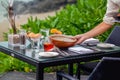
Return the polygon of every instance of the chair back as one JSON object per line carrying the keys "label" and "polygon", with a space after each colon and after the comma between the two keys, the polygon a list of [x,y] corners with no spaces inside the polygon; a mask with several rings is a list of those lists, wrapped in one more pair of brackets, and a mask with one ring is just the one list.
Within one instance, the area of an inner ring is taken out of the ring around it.
{"label": "chair back", "polygon": [[120,80],[120,58],[105,57],[104,57],[102,59],[97,65],[90,75],[88,79],[89,80]]}
{"label": "chair back", "polygon": [[120,46],[120,26],[115,26],[114,28],[108,37],[105,42],[108,43],[115,44],[116,46]]}

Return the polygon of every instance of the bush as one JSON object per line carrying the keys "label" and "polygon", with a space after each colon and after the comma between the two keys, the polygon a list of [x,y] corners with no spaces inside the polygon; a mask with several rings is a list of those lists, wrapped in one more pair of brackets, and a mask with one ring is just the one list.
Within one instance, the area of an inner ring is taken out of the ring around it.
{"label": "bush", "polygon": [[[106,10],[106,0],[98,0],[100,1],[96,0],[91,1],[89,0],[78,0],[76,4],[69,5],[69,4],[63,9],[59,12],[56,13],[56,16],[52,17],[49,16],[49,17],[44,20],[40,20],[36,18],[34,21],[32,17],[31,16],[28,20],[28,24],[27,22],[26,24],[22,25],[22,28],[27,29],[29,31],[36,32],[40,32],[38,31],[42,28],[47,28],[51,29],[52,28],[56,28],[60,30],[65,34],[70,35],[74,35],[84,33],[88,31],[94,27],[101,22]],[[101,35],[96,38],[98,38],[102,41],[104,41],[105,40],[107,35],[108,35],[110,31],[109,31],[104,34],[106,35]]]}

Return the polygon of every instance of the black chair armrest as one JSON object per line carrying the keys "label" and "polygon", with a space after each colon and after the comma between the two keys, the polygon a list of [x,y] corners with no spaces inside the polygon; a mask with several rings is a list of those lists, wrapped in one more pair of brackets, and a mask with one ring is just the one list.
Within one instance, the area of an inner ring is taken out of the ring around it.
{"label": "black chair armrest", "polygon": [[57,77],[57,80],[62,80],[62,77],[69,80],[79,80],[73,77],[68,74],[66,74],[66,73],[61,71],[57,71],[56,73]]}

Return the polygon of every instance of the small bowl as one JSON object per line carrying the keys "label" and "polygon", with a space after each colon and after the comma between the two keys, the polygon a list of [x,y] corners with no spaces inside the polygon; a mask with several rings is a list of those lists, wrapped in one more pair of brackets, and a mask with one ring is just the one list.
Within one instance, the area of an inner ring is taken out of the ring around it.
{"label": "small bowl", "polygon": [[56,47],[61,48],[67,48],[75,45],[76,40],[77,41],[75,38],[65,35],[61,35],[55,34],[57,35],[52,35],[49,37],[51,41]]}

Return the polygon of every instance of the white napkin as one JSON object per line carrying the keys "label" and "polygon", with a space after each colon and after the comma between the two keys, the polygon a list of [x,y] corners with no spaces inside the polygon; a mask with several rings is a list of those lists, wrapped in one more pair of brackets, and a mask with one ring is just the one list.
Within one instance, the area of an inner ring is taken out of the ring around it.
{"label": "white napkin", "polygon": [[90,53],[95,52],[93,50],[79,46],[75,46],[73,47],[69,47],[68,50],[78,53],[82,54],[86,53]]}
{"label": "white napkin", "polygon": [[81,45],[97,45],[95,44],[99,43],[99,39],[92,38],[88,38],[90,39],[86,39],[83,43],[82,41]]}

